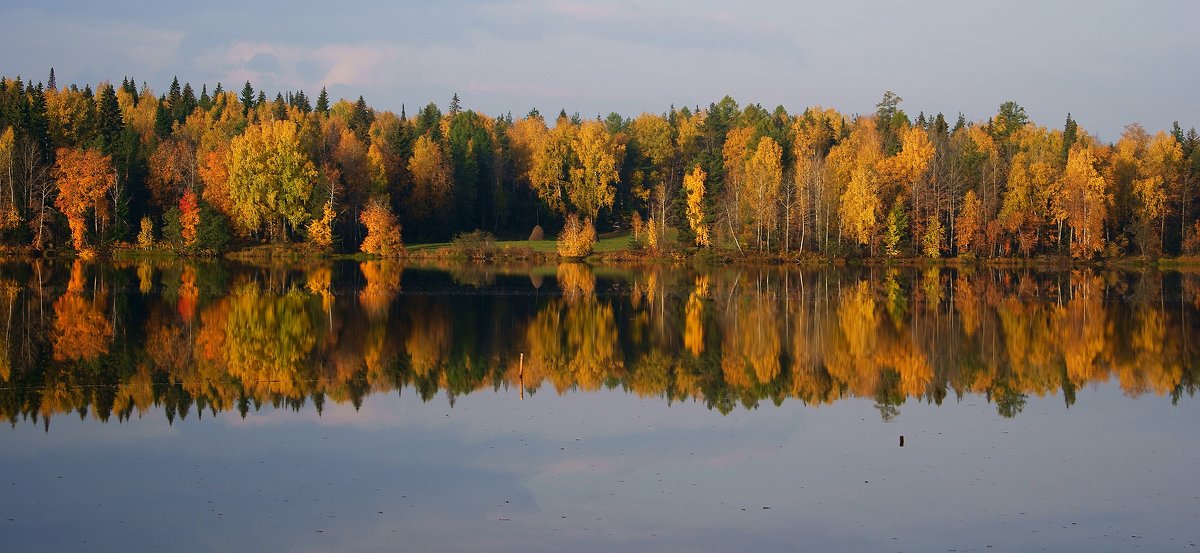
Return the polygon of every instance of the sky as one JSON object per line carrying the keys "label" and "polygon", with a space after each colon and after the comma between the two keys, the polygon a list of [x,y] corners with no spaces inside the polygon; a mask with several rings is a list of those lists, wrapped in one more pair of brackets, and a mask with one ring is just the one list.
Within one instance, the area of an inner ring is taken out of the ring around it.
{"label": "sky", "polygon": [[683,106],[705,106],[728,94],[742,104],[782,105],[792,113],[817,104],[850,113],[869,113],[887,89],[903,97],[901,108],[913,116],[922,111],[985,121],[1003,101],[1016,100],[1038,124],[1060,128],[1068,114],[1105,141],[1115,140],[1127,123],[1138,122],[1151,131],[1199,125],[1200,48],[1194,45],[1192,24],[1200,19],[1200,2],[1158,0],[1073,2],[1045,0],[986,2],[947,0],[806,2],[786,1],[646,0],[440,0],[436,2],[338,1],[274,3],[220,0],[187,3],[47,0],[5,0],[0,6],[0,74],[43,81],[54,66],[59,85],[119,81],[127,75],[161,93],[175,76],[194,85],[222,83],[236,92],[247,79],[273,97],[277,91],[302,89],[314,96],[324,85],[333,97],[364,98],[377,109],[413,111],[432,100],[444,109],[456,92],[465,107],[491,114],[569,111],[588,117],[616,112],[629,116]]}

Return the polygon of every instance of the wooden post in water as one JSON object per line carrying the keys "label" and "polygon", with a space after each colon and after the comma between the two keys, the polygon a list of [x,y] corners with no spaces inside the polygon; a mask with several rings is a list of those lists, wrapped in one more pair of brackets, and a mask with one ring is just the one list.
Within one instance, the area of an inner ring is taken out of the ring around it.
{"label": "wooden post in water", "polygon": [[520,400],[523,400],[524,396],[523,375],[523,353],[520,353],[519,378],[520,396]]}

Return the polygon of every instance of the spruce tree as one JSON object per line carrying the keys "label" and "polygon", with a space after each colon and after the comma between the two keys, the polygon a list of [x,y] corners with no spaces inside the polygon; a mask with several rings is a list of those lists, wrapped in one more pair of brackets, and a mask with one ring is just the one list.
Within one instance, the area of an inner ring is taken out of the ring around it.
{"label": "spruce tree", "polygon": [[243,113],[246,114],[254,107],[254,102],[255,98],[254,94],[254,90],[249,81],[246,81],[240,95],[241,102],[243,106]]}
{"label": "spruce tree", "polygon": [[322,87],[321,91],[318,97],[315,110],[320,114],[327,115],[329,112],[330,107],[328,94],[326,88]]}
{"label": "spruce tree", "polygon": [[170,111],[166,105],[166,97],[161,95],[156,104],[155,119],[155,133],[160,138],[166,138],[170,136],[172,132],[172,125],[173,121]]}
{"label": "spruce tree", "polygon": [[57,91],[57,88],[55,72],[53,67],[51,67],[50,70],[47,82],[47,89]]}
{"label": "spruce tree", "polygon": [[287,119],[287,105],[281,93],[277,93],[277,97],[272,104],[272,112],[274,119],[279,120]]}
{"label": "spruce tree", "polygon": [[182,94],[180,85],[176,76],[173,80],[166,98],[168,106],[172,113],[172,116],[178,119],[178,113],[181,108]]}
{"label": "spruce tree", "polygon": [[1063,133],[1063,147],[1060,155],[1062,163],[1065,165],[1071,148],[1078,138],[1078,125],[1073,119],[1070,113],[1068,113]]}
{"label": "spruce tree", "polygon": [[195,109],[197,105],[197,101],[190,83],[185,83],[183,89],[178,113],[174,114],[178,122],[183,123],[186,119]]}
{"label": "spruce tree", "polygon": [[119,105],[113,85],[106,85],[101,91],[96,117],[96,128],[101,144],[101,150],[110,156],[113,152],[124,126]]}
{"label": "spruce tree", "polygon": [[202,89],[201,94],[199,100],[199,107],[205,111],[209,110],[212,106],[212,99],[208,94],[206,84],[202,84]]}
{"label": "spruce tree", "polygon": [[303,113],[307,114],[312,112],[312,107],[306,94],[302,90],[297,92],[293,98],[293,105]]}

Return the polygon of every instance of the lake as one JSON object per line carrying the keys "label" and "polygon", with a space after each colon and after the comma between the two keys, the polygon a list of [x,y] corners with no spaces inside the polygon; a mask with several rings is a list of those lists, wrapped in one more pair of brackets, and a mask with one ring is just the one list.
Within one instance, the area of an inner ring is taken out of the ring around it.
{"label": "lake", "polygon": [[281,266],[207,262],[149,261],[100,263],[42,261],[0,264],[0,414],[11,424],[0,433],[0,551],[763,551],[1196,551],[1200,536],[1200,406],[1194,396],[1200,371],[1200,273],[1087,269],[905,268],[660,267],[409,265],[380,261]]}

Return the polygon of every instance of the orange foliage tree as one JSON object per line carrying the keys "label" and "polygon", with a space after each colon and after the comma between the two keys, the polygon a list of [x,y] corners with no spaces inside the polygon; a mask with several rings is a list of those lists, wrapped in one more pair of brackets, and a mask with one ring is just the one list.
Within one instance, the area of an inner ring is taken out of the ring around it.
{"label": "orange foliage tree", "polygon": [[86,219],[88,212],[92,211],[98,224],[106,222],[108,217],[106,194],[115,185],[116,175],[112,167],[111,158],[95,150],[68,148],[60,148],[57,152],[57,159],[53,172],[53,178],[57,181],[59,193],[55,200],[55,205],[67,218],[72,234],[73,244],[76,250],[83,251],[85,246]]}
{"label": "orange foliage tree", "polygon": [[185,245],[188,246],[195,244],[197,236],[197,231],[200,221],[200,209],[196,195],[190,188],[184,193],[179,202],[181,231],[182,237]]}
{"label": "orange foliage tree", "polygon": [[397,219],[391,210],[386,200],[374,199],[360,215],[360,221],[367,229],[367,234],[361,245],[361,252],[388,257],[400,256],[403,252],[403,244],[401,234],[401,227]]}

